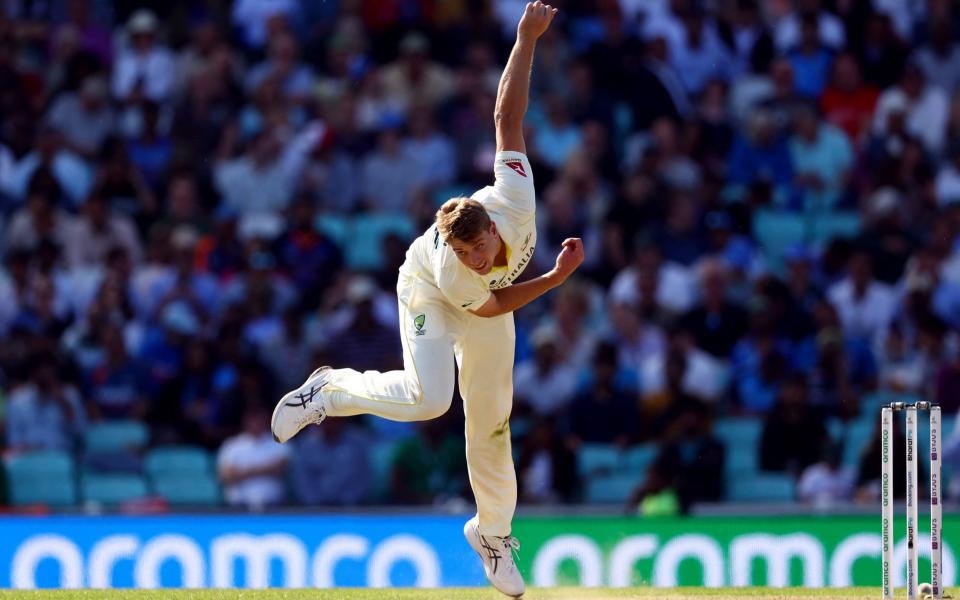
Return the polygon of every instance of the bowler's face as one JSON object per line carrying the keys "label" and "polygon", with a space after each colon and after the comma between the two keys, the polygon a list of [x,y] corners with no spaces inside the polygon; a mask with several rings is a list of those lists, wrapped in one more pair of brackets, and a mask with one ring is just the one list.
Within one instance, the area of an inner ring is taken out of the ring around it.
{"label": "bowler's face", "polygon": [[492,270],[497,255],[500,249],[499,237],[497,233],[495,224],[491,221],[490,228],[482,233],[471,241],[465,241],[453,238],[448,242],[455,253],[460,262],[472,270],[482,275],[486,275]]}

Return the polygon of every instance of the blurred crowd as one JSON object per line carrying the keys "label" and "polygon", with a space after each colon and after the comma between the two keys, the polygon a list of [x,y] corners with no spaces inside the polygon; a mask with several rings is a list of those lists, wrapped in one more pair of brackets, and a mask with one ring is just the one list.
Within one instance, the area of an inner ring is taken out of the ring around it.
{"label": "blurred crowd", "polygon": [[[404,503],[431,502],[468,495],[460,415],[415,425],[357,418],[325,423],[282,448],[269,439],[269,407],[320,363],[386,371],[401,366],[394,285],[407,243],[430,223],[439,203],[490,183],[494,151],[493,108],[497,83],[525,3],[518,0],[272,0],[139,2],[9,0],[0,7],[0,406],[7,455],[40,448],[82,453],[82,434],[92,422],[136,419],[149,425],[152,444],[195,444],[218,452],[219,472],[230,503],[348,504],[369,501],[371,442],[396,439],[384,499]],[[863,419],[862,399],[877,390],[922,395],[954,414],[960,406],[960,99],[960,10],[947,0],[554,0],[561,13],[537,48],[525,138],[538,192],[539,247],[526,277],[548,270],[564,237],[583,237],[587,254],[581,276],[519,313],[513,432],[522,502],[553,503],[583,499],[576,461],[583,444],[654,444],[659,450],[648,472],[638,474],[633,503],[673,490],[680,505],[724,499],[724,447],[710,432],[714,417],[746,416],[764,421],[760,468],[803,476],[806,487],[847,499],[868,492],[876,472],[838,473],[826,422]]]}

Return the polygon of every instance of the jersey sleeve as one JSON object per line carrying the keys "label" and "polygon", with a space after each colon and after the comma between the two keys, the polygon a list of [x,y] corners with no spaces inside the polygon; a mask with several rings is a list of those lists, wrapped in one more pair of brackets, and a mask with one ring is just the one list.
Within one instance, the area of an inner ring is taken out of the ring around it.
{"label": "jersey sleeve", "polygon": [[507,203],[512,211],[519,213],[527,213],[531,215],[535,213],[535,193],[531,166],[525,154],[513,151],[502,151],[495,154],[494,173],[494,188]]}
{"label": "jersey sleeve", "polygon": [[441,267],[437,277],[437,285],[444,297],[457,308],[464,311],[475,310],[482,306],[491,297],[491,292],[479,281],[457,262],[456,264],[447,263]]}

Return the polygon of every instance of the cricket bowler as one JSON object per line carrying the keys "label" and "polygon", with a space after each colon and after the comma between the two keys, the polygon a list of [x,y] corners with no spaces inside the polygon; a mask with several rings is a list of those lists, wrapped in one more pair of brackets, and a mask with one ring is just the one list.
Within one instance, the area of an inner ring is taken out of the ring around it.
{"label": "cricket bowler", "polygon": [[558,11],[539,1],[527,4],[518,25],[516,40],[498,86],[494,118],[497,151],[494,166],[494,183],[467,197],[448,199],[437,212],[435,223],[410,245],[397,282],[404,369],[385,373],[320,367],[300,387],[284,395],[273,412],[272,431],[278,442],[286,442],[304,427],[334,417],[370,414],[397,421],[417,421],[438,418],[450,408],[454,389],[454,359],[459,367],[459,389],[464,401],[466,448],[469,476],[479,512],[464,525],[465,538],[482,559],[485,574],[494,587],[508,596],[520,597],[526,588],[512,556],[520,545],[510,533],[516,503],[517,485],[511,450],[509,422],[512,405],[512,375],[515,345],[514,312],[564,282],[584,261],[582,240],[566,238],[551,270],[531,280],[512,285],[530,261],[536,244],[535,191],[521,126],[527,109],[531,70],[535,45]]}

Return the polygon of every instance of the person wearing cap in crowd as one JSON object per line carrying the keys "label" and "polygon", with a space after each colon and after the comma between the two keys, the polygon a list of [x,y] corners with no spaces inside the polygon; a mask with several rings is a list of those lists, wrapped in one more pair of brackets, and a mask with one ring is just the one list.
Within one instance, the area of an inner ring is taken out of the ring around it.
{"label": "person wearing cap in crowd", "polygon": [[115,99],[124,103],[134,103],[144,100],[159,102],[168,99],[173,90],[175,71],[175,65],[172,53],[165,47],[158,43],[159,23],[154,13],[147,9],[140,9],[133,13],[127,23],[128,46],[121,50],[113,67],[112,92]]}
{"label": "person wearing cap in crowd", "polygon": [[478,513],[465,524],[464,536],[481,558],[488,580],[506,596],[520,597],[526,587],[512,555],[520,543],[510,534],[517,497],[517,480],[511,452],[509,421],[513,400],[512,378],[515,338],[513,312],[563,283],[583,262],[583,241],[572,237],[564,241],[554,268],[541,276],[511,286],[530,261],[536,244],[535,192],[522,127],[527,107],[534,48],[558,11],[538,1],[528,4],[518,26],[517,38],[500,83],[494,118],[497,146],[494,167],[494,184],[475,193],[473,198],[452,198],[438,210],[435,223],[410,246],[397,283],[404,369],[385,373],[320,367],[299,387],[284,395],[275,407],[272,430],[277,440],[284,443],[309,424],[321,422],[325,417],[371,414],[397,421],[430,421],[448,412],[454,389],[454,364],[459,364],[459,389],[465,404],[467,462]]}

